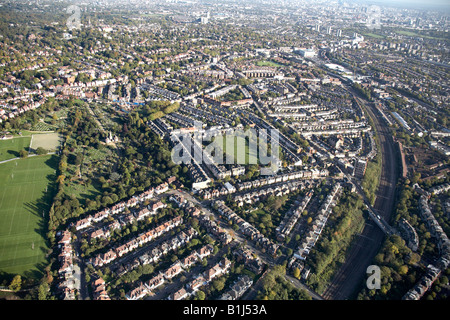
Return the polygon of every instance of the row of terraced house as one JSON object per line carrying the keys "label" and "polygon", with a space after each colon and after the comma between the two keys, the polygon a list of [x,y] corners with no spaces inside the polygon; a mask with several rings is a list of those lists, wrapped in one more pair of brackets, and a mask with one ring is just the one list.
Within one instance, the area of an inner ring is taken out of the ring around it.
{"label": "row of terraced house", "polygon": [[62,250],[58,256],[58,260],[60,264],[60,268],[58,270],[60,281],[58,284],[58,290],[61,294],[64,300],[75,300],[75,279],[73,273],[74,269],[73,262],[73,249],[71,244],[72,238],[71,232],[67,230],[62,232],[57,235],[61,235],[57,245]]}
{"label": "row of terraced house", "polygon": [[170,300],[182,300],[194,295],[200,288],[210,283],[213,279],[223,275],[227,273],[231,265],[231,261],[224,257],[220,262],[211,267],[201,274],[189,282],[182,288],[172,294],[167,298]]}
{"label": "row of terraced house", "polygon": [[214,248],[210,245],[207,245],[193,252],[188,256],[181,260],[178,260],[172,264],[169,268],[164,271],[160,272],[150,280],[145,282],[139,282],[136,288],[133,289],[126,294],[126,300],[137,300],[141,299],[147,295],[151,294],[154,290],[178,275],[184,270],[186,271],[190,268],[196,263],[200,261],[211,254]]}
{"label": "row of terraced house", "polygon": [[300,204],[290,215],[286,215],[278,227],[276,228],[277,238],[279,241],[283,241],[290,233],[309,203],[313,194],[312,190],[307,193]]}
{"label": "row of terraced house", "polygon": [[211,188],[199,191],[199,195],[206,200],[216,198],[221,196],[252,189],[267,186],[273,184],[296,180],[301,179],[309,179],[313,180],[327,177],[329,175],[329,171],[325,169],[313,169],[307,170],[297,171],[275,176],[271,176],[264,178],[257,179],[257,180],[240,183],[234,188],[218,187]]}
{"label": "row of terraced house", "polygon": [[[71,244],[72,236],[71,232],[67,229],[59,232],[60,238],[57,245],[61,250],[58,259],[60,266],[58,273],[61,280],[58,285],[58,289],[61,293],[64,299],[75,300],[75,280],[73,275],[74,269],[73,256],[74,258],[74,252]],[[152,188],[126,201],[121,202],[113,206],[81,219],[69,225],[69,227],[74,227],[77,231],[90,227],[93,223],[97,223],[112,215],[122,212],[127,208],[134,207],[146,200],[152,198],[155,193],[159,194],[168,190],[169,183],[175,182],[175,177],[170,177],[167,182],[161,184],[155,188]],[[123,251],[109,251],[97,260],[94,265],[97,266],[110,262],[116,258]],[[102,229],[93,230],[90,234],[91,238],[102,237],[107,237],[110,231]],[[111,230],[120,227],[119,221],[113,221],[110,225]],[[135,246],[135,243],[127,243],[126,248],[129,250]],[[172,222],[177,225],[182,222],[182,217],[177,217],[178,221]],[[141,216],[144,210],[138,211],[138,218]],[[101,290],[101,297],[105,298],[104,290]],[[142,239],[138,244],[142,244]]]}
{"label": "row of terraced house", "polygon": [[175,182],[175,177],[170,177],[167,182],[161,184],[154,188],[151,188],[144,192],[138,195],[136,195],[126,201],[120,202],[109,208],[107,208],[94,214],[90,215],[71,224],[70,227],[74,227],[78,231],[90,227],[94,223],[100,222],[110,216],[123,212],[125,209],[135,207],[140,204],[147,200],[151,199],[155,195],[161,194],[169,190],[169,184]]}
{"label": "row of terraced house", "polygon": [[89,260],[89,264],[90,263],[97,268],[110,263],[116,259],[121,257],[126,254],[147,243],[167,232],[182,224],[183,220],[182,216],[178,216],[158,226],[151,230],[141,234],[138,236],[115,248],[112,248],[108,251],[104,253],[101,253],[94,257]]}
{"label": "row of terraced house", "polygon": [[323,230],[325,226],[339,195],[339,191],[341,190],[341,184],[337,183],[322,204],[318,211],[318,216],[312,224],[307,236],[298,249],[294,254],[294,257],[300,260],[305,260],[308,255],[310,251],[315,245]]}
{"label": "row of terraced house", "polygon": [[259,201],[261,197],[267,197],[272,195],[277,197],[289,194],[289,193],[297,191],[303,189],[304,185],[303,181],[291,181],[285,183],[274,186],[270,186],[266,188],[262,188],[257,190],[251,191],[242,195],[236,195],[233,199],[237,204],[238,207],[242,207],[245,203],[250,204],[254,203]]}
{"label": "row of terraced house", "polygon": [[[441,274],[441,273],[447,269],[450,263],[450,241],[429,208],[428,199],[431,194],[423,191],[421,197],[420,195],[419,206],[421,215],[427,226],[430,231],[432,237],[435,238],[438,246],[440,255],[436,262],[427,266],[427,271],[412,289],[411,289],[403,296],[403,300],[420,300],[426,292],[430,289],[434,282]],[[450,184],[439,186],[430,190],[432,193],[437,194],[448,191],[450,187]]]}
{"label": "row of terraced house", "polygon": [[159,244],[155,247],[151,248],[145,252],[139,254],[139,256],[130,261],[126,261],[120,265],[116,268],[118,276],[121,276],[135,269],[141,265],[147,265],[151,263],[156,263],[159,261],[170,252],[175,250],[184,245],[188,244],[194,237],[198,235],[197,231],[193,228],[189,228],[188,230],[182,231],[173,237]]}

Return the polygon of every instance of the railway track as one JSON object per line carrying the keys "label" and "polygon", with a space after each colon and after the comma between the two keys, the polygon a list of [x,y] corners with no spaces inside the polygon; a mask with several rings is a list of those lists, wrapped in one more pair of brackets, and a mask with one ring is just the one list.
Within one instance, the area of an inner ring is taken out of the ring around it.
{"label": "railway track", "polygon": [[[332,281],[322,296],[328,300],[343,300],[355,298],[355,292],[363,283],[366,273],[367,268],[370,264],[380,248],[385,236],[383,232],[376,226],[367,222],[365,227],[353,244],[349,251],[344,264],[339,268]],[[359,98],[356,97],[354,92],[350,90],[356,100],[363,108],[373,121],[377,133],[380,140],[382,159],[382,171],[374,205],[375,212],[389,222],[394,208],[396,185],[398,177],[398,160],[396,156],[395,149],[390,131],[383,123],[370,107],[365,107]]]}

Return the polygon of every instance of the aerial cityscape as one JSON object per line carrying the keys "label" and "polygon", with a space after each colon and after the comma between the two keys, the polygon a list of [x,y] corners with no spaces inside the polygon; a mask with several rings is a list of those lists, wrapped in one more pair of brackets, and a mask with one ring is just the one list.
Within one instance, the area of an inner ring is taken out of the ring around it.
{"label": "aerial cityscape", "polygon": [[[284,0],[102,0],[66,1],[0,0],[0,300],[9,300],[223,300],[232,301],[303,300],[448,300],[450,296],[450,127],[450,3],[446,1]],[[233,314],[252,313],[250,309],[235,309]],[[254,313],[267,313],[263,306]]]}

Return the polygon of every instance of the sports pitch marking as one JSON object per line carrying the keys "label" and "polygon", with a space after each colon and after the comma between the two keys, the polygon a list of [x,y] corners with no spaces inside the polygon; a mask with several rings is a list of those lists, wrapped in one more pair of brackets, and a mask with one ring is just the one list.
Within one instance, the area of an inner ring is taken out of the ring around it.
{"label": "sports pitch marking", "polygon": [[49,183],[55,181],[54,171],[57,166],[58,158],[53,155],[46,155],[27,158],[0,164],[0,271],[15,274],[33,273],[40,272],[39,265],[45,262],[45,256],[47,249],[45,239],[45,230],[42,212],[48,212],[52,196],[46,189],[51,190]]}

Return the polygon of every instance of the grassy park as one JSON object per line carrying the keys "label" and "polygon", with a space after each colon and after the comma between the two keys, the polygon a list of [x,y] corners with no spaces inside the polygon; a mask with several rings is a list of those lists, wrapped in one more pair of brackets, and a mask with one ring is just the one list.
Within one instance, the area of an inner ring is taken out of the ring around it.
{"label": "grassy park", "polygon": [[36,133],[24,131],[21,136],[16,136],[11,139],[0,140],[0,161],[9,160],[20,157],[19,153],[21,150],[25,150],[29,152],[34,152],[37,148],[41,147],[49,151],[55,152],[60,142],[60,137],[58,133],[41,133],[43,132]]}
{"label": "grassy park", "polygon": [[58,157],[51,155],[44,155],[9,161],[0,165],[0,212],[0,272],[22,275],[32,277],[38,276],[42,270],[48,248],[45,241],[45,220],[42,215],[48,215],[49,208],[53,195],[53,181],[55,181],[55,174],[58,164]]}
{"label": "grassy park", "polygon": [[50,151],[55,151],[59,145],[60,141],[60,137],[58,133],[48,133],[46,134],[33,134],[32,137],[30,148],[31,150],[35,150],[40,147]]}
{"label": "grassy park", "polygon": [[19,154],[20,150],[28,150],[28,149],[30,145],[31,137],[26,136],[24,137],[16,137],[12,139],[2,140],[0,140],[0,161],[3,161],[19,157]]}
{"label": "grassy park", "polygon": [[446,40],[445,38],[441,37],[437,37],[428,35],[418,32],[410,30],[395,30],[395,32],[402,35],[414,37],[418,37],[435,40]]}
{"label": "grassy park", "polygon": [[[249,143],[242,138],[238,138],[233,136],[224,136],[222,141],[219,140],[217,141],[219,148],[223,150],[224,155],[224,164],[227,160],[227,157],[234,158],[234,164],[246,165],[249,164],[258,164],[258,156],[257,151],[258,146],[255,141],[255,143],[251,149]],[[230,151],[229,153],[227,150],[227,146],[234,146],[234,153]]]}
{"label": "grassy park", "polygon": [[266,60],[264,61],[259,61],[255,64],[258,66],[277,67],[282,67],[282,65],[272,61],[268,61]]}

